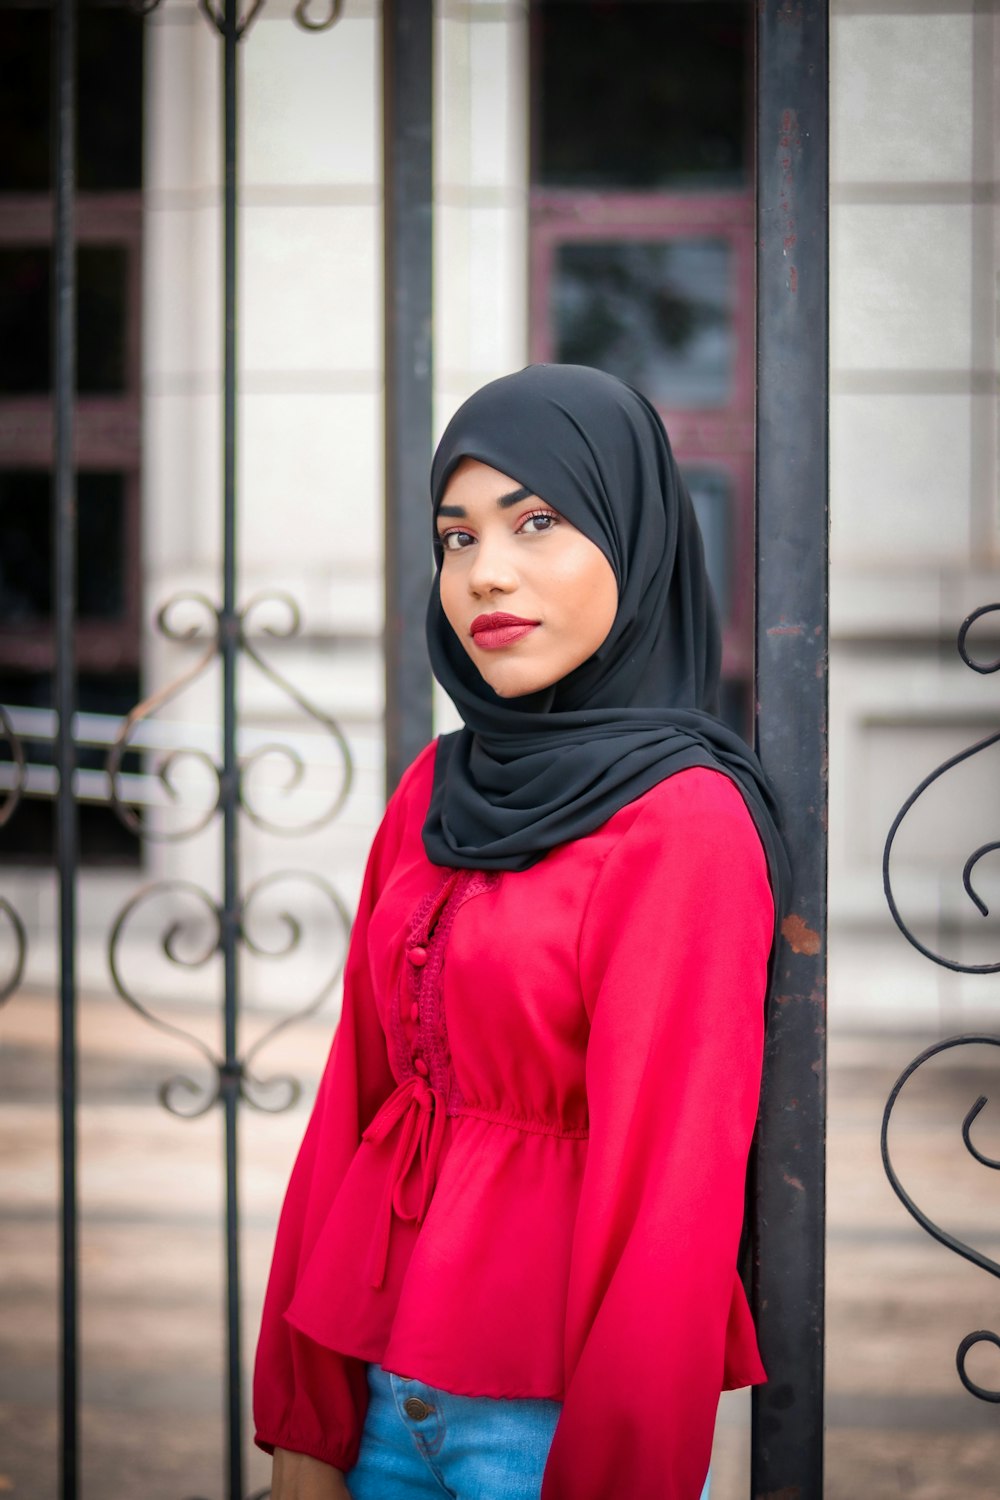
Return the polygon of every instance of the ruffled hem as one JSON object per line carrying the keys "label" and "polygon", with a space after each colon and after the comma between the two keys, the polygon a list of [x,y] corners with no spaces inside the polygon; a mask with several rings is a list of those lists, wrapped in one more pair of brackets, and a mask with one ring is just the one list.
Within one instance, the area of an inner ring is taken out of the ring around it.
{"label": "ruffled hem", "polygon": [[317,1343],[461,1394],[561,1399],[564,1386],[563,1339],[571,1241],[586,1155],[586,1138],[519,1131],[506,1124],[469,1115],[448,1119],[449,1135],[434,1194],[422,1225],[401,1220],[394,1223],[381,1288],[371,1285],[371,1239],[392,1158],[393,1141],[363,1141],[326,1218],[285,1318]]}
{"label": "ruffled hem", "polygon": [[[564,1135],[520,1130],[483,1112],[448,1118],[448,1133],[435,1191],[423,1224],[396,1221],[389,1244],[382,1286],[371,1285],[371,1242],[392,1162],[393,1140],[364,1141],[330,1209],[285,1316],[299,1331],[328,1348],[461,1395],[562,1400],[565,1392],[564,1337],[572,1238],[588,1144],[579,1131]],[[727,1328],[723,1389],[733,1389],[766,1381],[743,1288],[735,1272]]]}

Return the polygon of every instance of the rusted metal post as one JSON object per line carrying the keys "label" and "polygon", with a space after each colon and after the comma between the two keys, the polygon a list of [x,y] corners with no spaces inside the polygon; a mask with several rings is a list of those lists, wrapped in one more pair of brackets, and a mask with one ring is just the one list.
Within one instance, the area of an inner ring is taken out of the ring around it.
{"label": "rusted metal post", "polygon": [[424,618],[432,571],[428,495],[432,440],[432,0],[385,0],[383,7],[385,338],[385,671],[386,791],[390,794],[406,766],[432,737],[431,678],[424,641]]}
{"label": "rusted metal post", "polygon": [[823,1490],[823,1385],[825,1170],[825,1010],[827,742],[828,314],[828,0],[760,0],[757,9],[758,388],[757,397],[757,726],[760,757],[779,794],[793,867],[793,890],[777,958],[776,981],[769,1023],[761,1120],[755,1166],[753,1299],[769,1381],[753,1393],[752,1495],[757,1499],[820,1500]]}

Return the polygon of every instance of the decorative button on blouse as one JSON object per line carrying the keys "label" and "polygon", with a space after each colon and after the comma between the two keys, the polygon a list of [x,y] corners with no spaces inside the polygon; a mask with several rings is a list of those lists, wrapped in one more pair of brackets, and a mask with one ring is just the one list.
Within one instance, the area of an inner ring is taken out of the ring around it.
{"label": "decorative button on blouse", "polygon": [[413,1059],[413,1064],[416,1072],[425,1078],[428,1076],[429,1070],[428,1065],[422,1057],[418,1056]]}
{"label": "decorative button on blouse", "polygon": [[414,967],[421,968],[426,964],[427,958],[427,949],[422,946],[415,946],[408,951],[408,957],[410,962]]}

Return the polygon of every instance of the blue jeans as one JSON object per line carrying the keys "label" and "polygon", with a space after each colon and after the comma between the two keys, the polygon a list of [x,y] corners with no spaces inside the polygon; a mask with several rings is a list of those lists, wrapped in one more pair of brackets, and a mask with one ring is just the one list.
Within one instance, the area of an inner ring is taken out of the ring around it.
{"label": "blue jeans", "polygon": [[[357,1463],[345,1476],[352,1500],[413,1500],[424,1497],[434,1500],[539,1500],[542,1477],[561,1407],[559,1401],[540,1399],[504,1399],[457,1395],[385,1371],[375,1364],[368,1364],[369,1405]],[[701,1499],[708,1500],[708,1480]]]}
{"label": "blue jeans", "polygon": [[455,1395],[416,1380],[410,1380],[368,1365],[369,1405],[356,1466],[344,1476],[353,1500],[402,1500],[406,1497],[451,1497],[455,1500],[538,1500],[543,1472],[561,1408],[559,1401],[538,1399],[504,1399]]}

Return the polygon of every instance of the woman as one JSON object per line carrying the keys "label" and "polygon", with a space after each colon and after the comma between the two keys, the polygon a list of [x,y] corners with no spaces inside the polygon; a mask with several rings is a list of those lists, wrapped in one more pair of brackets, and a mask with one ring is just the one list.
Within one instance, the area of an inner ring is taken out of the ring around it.
{"label": "woman", "polygon": [[283,1209],[254,1377],[258,1444],[275,1454],[274,1500],[453,1495],[468,1500],[698,1500],[706,1476],[719,1390],[765,1379],[737,1267],[746,1162],[757,1110],[768,964],[785,863],[766,785],[751,752],[715,717],[721,646],[696,521],[659,417],[644,397],[610,376],[580,366],[535,366],[487,385],[460,408],[437,447],[432,476],[437,574],[427,617],[432,668],[466,724],[426,748],[401,779],[373,845],[347,961],[343,1014]]}

